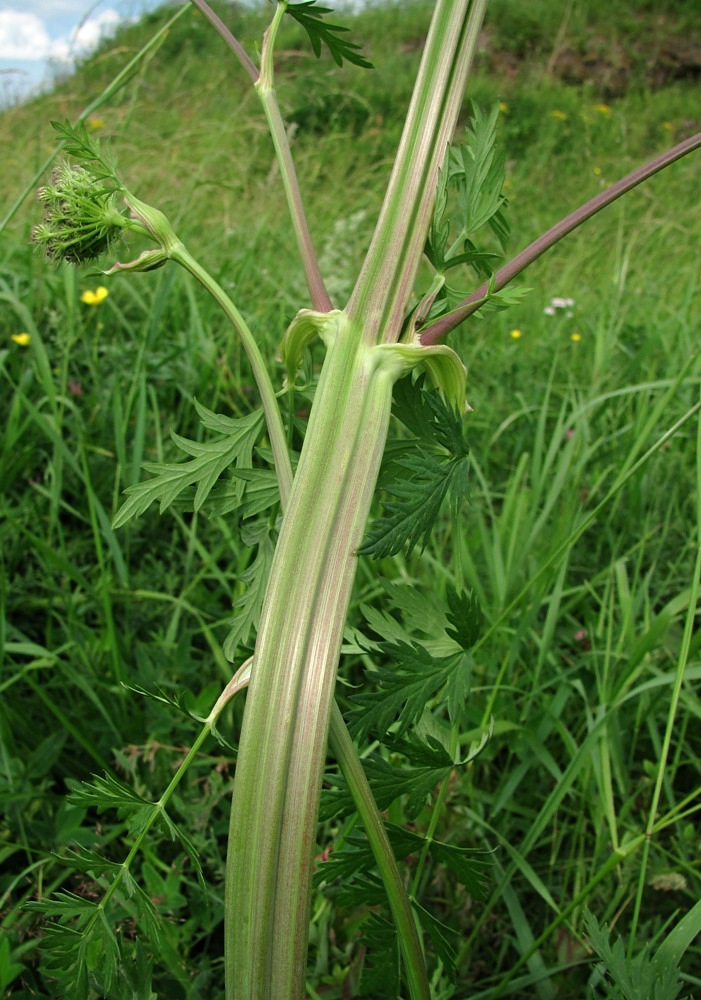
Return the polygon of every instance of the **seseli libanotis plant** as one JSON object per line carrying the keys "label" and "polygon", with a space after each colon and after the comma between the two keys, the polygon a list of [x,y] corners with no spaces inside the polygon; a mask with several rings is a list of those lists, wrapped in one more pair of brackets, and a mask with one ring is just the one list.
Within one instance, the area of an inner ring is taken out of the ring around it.
{"label": "seseli libanotis plant", "polygon": [[[225,646],[232,659],[255,629],[254,651],[205,720],[201,735],[158,804],[146,804],[103,778],[75,792],[85,805],[107,801],[139,814],[134,849],[123,866],[102,866],[95,856],[83,861],[85,869],[111,878],[108,899],[155,821],[166,821],[187,848],[188,839],[169,819],[166,807],[187,765],[235,692],[248,685],[244,721],[238,741],[228,852],[225,915],[226,996],[231,1000],[295,1000],[304,996],[314,857],[322,777],[329,740],[354,807],[361,816],[398,931],[400,959],[389,964],[383,996],[431,997],[430,981],[419,929],[423,924],[447,968],[451,953],[399,874],[394,855],[431,852],[478,896],[489,859],[403,831],[386,832],[340,710],[334,703],[336,673],[358,558],[363,553],[381,558],[424,545],[444,500],[456,510],[467,491],[466,370],[459,356],[440,340],[479,309],[505,308],[524,293],[509,284],[527,265],[583,221],[640,182],[701,144],[701,135],[685,141],[582,206],[501,268],[495,268],[508,239],[503,161],[495,148],[497,112],[475,109],[463,146],[452,145],[488,0],[437,0],[401,141],[373,237],[347,304],[331,302],[309,233],[286,130],[275,93],[274,52],[281,19],[291,15],[307,30],[316,52],[326,44],[336,60],[368,66],[362,54],[315,2],[277,2],[256,62],[203,0],[192,1],[221,34],[253,83],[270,130],[310,295],[281,340],[286,382],[277,390],[252,330],[228,294],[197,262],[161,211],[142,202],[123,182],[109,154],[83,126],[55,123],[66,156],[38,194],[45,216],[32,238],[52,260],[79,263],[122,252],[126,237],[149,242],[148,249],[103,271],[110,276],[153,270],[175,261],[215,298],[242,342],[260,395],[261,409],[236,420],[197,406],[204,427],[217,437],[203,444],[175,438],[190,460],[147,468],[154,478],[131,488],[114,524],[120,526],[158,501],[164,510],[183,494],[192,494],[195,511],[213,502],[220,513],[240,509],[271,512],[279,501],[282,517],[271,560],[264,560]],[[452,729],[446,747],[430,737],[414,757],[430,767],[416,799],[478,753],[489,734],[487,727],[466,756],[459,748],[458,720],[467,689],[466,662],[480,636],[481,614],[471,594],[450,592],[444,655],[431,660],[414,653],[415,684],[386,682],[384,697],[358,695],[353,735],[391,734],[396,746],[419,719],[426,702],[440,691]],[[326,350],[300,455],[292,453],[295,391],[310,395],[309,387],[296,385],[309,343],[318,335]],[[384,514],[367,530],[393,406],[416,446],[395,460]],[[96,957],[85,947],[63,965],[62,983],[72,996],[87,996]],[[60,918],[72,917],[85,940],[101,915],[64,898],[52,910]],[[478,276],[476,289],[456,293],[450,272],[460,268]],[[274,473],[254,461],[254,448],[265,434]],[[117,973],[117,960],[108,953],[102,973],[106,991]],[[416,289],[422,259],[432,268],[428,288]]]}

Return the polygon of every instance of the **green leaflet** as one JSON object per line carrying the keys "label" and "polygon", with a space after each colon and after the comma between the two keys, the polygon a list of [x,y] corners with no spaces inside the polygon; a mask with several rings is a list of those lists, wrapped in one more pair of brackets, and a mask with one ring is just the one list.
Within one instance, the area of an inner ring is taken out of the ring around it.
{"label": "green leaflet", "polygon": [[602,964],[597,968],[604,978],[605,991],[603,995],[621,1000],[675,1000],[683,988],[678,961],[681,956],[667,953],[663,946],[653,955],[647,945],[633,959],[628,956],[622,939],[618,937],[612,946],[610,942],[610,931],[606,926],[601,927],[592,913],[585,911],[585,925],[588,937]]}
{"label": "green leaflet", "polygon": [[488,276],[494,269],[490,264],[501,256],[496,253],[478,250],[471,239],[488,224],[503,250],[510,232],[503,211],[507,201],[501,190],[505,179],[504,155],[496,150],[496,123],[500,109],[496,104],[487,116],[473,102],[473,116],[467,130],[465,145],[450,147],[441,173],[432,223],[427,237],[426,255],[438,273],[442,273],[456,266],[468,263],[480,276]]}
{"label": "green leaflet", "polygon": [[350,30],[343,26],[323,21],[324,16],[333,12],[333,8],[316,5],[316,0],[304,0],[300,2],[287,4],[285,13],[289,14],[302,26],[309,36],[315,56],[320,57],[322,44],[327,47],[337,65],[341,66],[345,60],[361,68],[373,68],[372,64],[359,54],[360,46],[338,36]]}
{"label": "green leaflet", "polygon": [[[408,819],[416,819],[436,785],[450,773],[454,766],[443,750],[442,758],[431,765],[404,767],[394,766],[379,756],[375,756],[363,763],[365,771],[379,809],[385,810],[397,799],[405,795],[408,796],[405,808]],[[329,791],[324,794],[320,811],[320,820],[324,821],[340,813],[346,813],[354,811],[351,797],[342,778],[337,777],[333,779],[339,790]]]}
{"label": "green leaflet", "polygon": [[[498,266],[507,243],[510,231],[505,212],[507,201],[503,193],[505,166],[503,153],[496,149],[497,123],[500,108],[496,104],[487,115],[473,102],[473,116],[467,129],[465,144],[449,148],[441,174],[432,221],[426,241],[425,255],[437,273],[434,282],[422,299],[412,319],[410,328],[414,334],[428,322],[444,316],[469,295],[469,291],[452,285],[445,277],[450,271],[466,264],[481,278],[490,278]],[[482,316],[493,309],[504,309],[518,302],[531,289],[511,286],[498,292],[490,288],[477,315]],[[496,242],[498,250],[483,249],[475,243],[475,237],[487,227],[492,243]]]}
{"label": "green leaflet", "polygon": [[154,479],[130,487],[125,491],[128,498],[115,516],[113,527],[118,528],[131,519],[144,513],[153,502],[159,501],[161,514],[185,491],[196,487],[193,500],[194,511],[200,510],[219,477],[229,468],[251,468],[253,448],[263,426],[263,412],[256,411],[241,418],[232,418],[214,413],[195,401],[195,405],[204,427],[220,435],[217,439],[205,442],[191,441],[172,432],[172,438],[181,450],[192,457],[190,461],[175,463],[145,463],[144,468],[155,475]]}
{"label": "green leaflet", "polygon": [[370,527],[359,553],[381,558],[397,554],[404,549],[409,553],[418,545],[424,550],[446,497],[459,506],[468,494],[468,447],[465,439],[464,414],[447,403],[438,391],[425,391],[422,379],[415,384],[405,378],[395,387],[393,412],[415,436],[415,440],[402,445],[402,454],[391,458],[379,483],[391,498],[385,502],[383,514]]}
{"label": "green leaflet", "polygon": [[234,606],[236,613],[223,647],[224,654],[230,662],[236,662],[238,647],[248,642],[251,631],[257,629],[274,553],[273,529],[264,520],[250,525],[243,525],[241,529],[241,541],[248,546],[258,545],[256,557],[240,575],[240,580],[247,586],[242,596],[235,601]]}
{"label": "green leaflet", "polygon": [[363,740],[371,733],[382,737],[396,720],[400,722],[397,731],[400,735],[420,719],[426,706],[441,688],[449,684],[458,686],[461,697],[457,696],[451,700],[463,704],[469,690],[470,672],[470,658],[462,652],[442,657],[434,657],[419,643],[381,643],[381,651],[387,662],[367,678],[374,682],[372,691],[355,695],[352,699],[355,710],[350,725],[353,735]]}
{"label": "green leaflet", "polygon": [[[428,744],[396,740],[421,720],[427,707],[444,706],[451,723],[460,725],[470,688],[472,664],[471,649],[479,639],[483,626],[482,612],[475,595],[448,590],[446,609],[439,607],[431,595],[426,595],[426,619],[414,614],[414,607],[421,604],[424,595],[411,594],[404,597],[402,588],[388,588],[388,597],[412,623],[412,631],[421,630],[426,638],[417,640],[399,620],[388,613],[382,614],[371,608],[363,608],[369,627],[383,638],[378,642],[357,633],[360,647],[372,653],[378,665],[365,674],[371,690],[352,696],[353,714],[350,725],[353,734],[363,739],[372,734],[379,737],[384,744],[408,757],[413,764],[438,770],[455,766],[455,762],[437,741],[428,736]],[[477,734],[466,759],[460,763],[465,764],[481,751],[491,732]],[[391,726],[394,734],[391,741],[386,735]]]}

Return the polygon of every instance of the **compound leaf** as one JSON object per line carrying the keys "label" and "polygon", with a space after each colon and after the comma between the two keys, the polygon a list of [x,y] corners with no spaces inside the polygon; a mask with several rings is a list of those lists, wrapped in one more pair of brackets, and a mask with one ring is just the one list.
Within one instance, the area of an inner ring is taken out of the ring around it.
{"label": "compound leaf", "polygon": [[397,384],[393,413],[415,436],[414,442],[402,443],[400,455],[389,451],[388,481],[382,481],[383,488],[393,499],[386,500],[383,515],[374,521],[358,552],[378,558],[395,555],[404,549],[409,553],[418,545],[425,547],[446,496],[459,505],[467,494],[467,483],[469,450],[465,438],[464,416],[446,402],[438,390],[425,390],[422,376],[415,384],[408,377]]}
{"label": "compound leaf", "polygon": [[156,475],[154,479],[128,487],[126,491],[128,498],[115,516],[113,527],[119,528],[132,518],[139,516],[155,501],[159,501],[161,514],[186,490],[196,486],[194,497],[194,511],[200,509],[220,476],[230,467],[251,468],[254,444],[262,428],[263,418],[262,411],[256,411],[241,418],[234,419],[213,413],[199,404],[195,404],[204,426],[222,435],[218,439],[206,442],[188,440],[174,433],[171,436],[180,449],[192,457],[190,461],[175,463],[148,463],[143,467]]}
{"label": "compound leaf", "polygon": [[304,0],[301,2],[288,4],[286,10],[304,29],[309,37],[315,56],[320,57],[322,45],[326,46],[337,65],[342,66],[343,60],[363,68],[373,68],[372,64],[359,53],[361,46],[339,37],[350,29],[323,20],[326,15],[333,13],[333,8],[317,5],[315,0]]}

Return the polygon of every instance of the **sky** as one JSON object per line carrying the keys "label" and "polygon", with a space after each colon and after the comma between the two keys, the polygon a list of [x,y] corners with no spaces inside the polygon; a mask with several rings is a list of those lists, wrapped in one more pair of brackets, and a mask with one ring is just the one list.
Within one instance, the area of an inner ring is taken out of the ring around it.
{"label": "sky", "polygon": [[104,34],[109,34],[121,20],[132,18],[159,5],[160,0],[8,0],[0,0],[0,104],[12,103],[40,87],[51,82],[53,75],[70,71],[76,57],[87,54]]}

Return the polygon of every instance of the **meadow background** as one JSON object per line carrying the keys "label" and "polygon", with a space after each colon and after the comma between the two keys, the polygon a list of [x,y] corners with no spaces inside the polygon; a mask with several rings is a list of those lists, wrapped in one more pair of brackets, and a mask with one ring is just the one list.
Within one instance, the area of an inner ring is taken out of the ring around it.
{"label": "meadow background", "polygon": [[[628,480],[579,539],[578,527],[623,472],[699,400],[700,157],[692,154],[636,190],[532,266],[524,278],[532,291],[517,308],[470,321],[449,339],[468,365],[473,489],[456,531],[446,512],[422,558],[361,561],[350,625],[371,636],[391,590],[416,634],[431,635],[435,598],[449,585],[472,587],[493,630],[475,656],[465,747],[491,716],[496,724],[490,744],[469,768],[456,770],[436,833],[446,842],[495,849],[487,900],[478,904],[439,869],[430,869],[420,888],[423,904],[455,932],[456,992],[436,986],[436,997],[600,996],[584,926],[585,905],[636,955],[655,945],[701,895],[698,809],[701,786],[700,634],[694,580],[701,527],[699,419],[689,421]],[[152,510],[117,532],[109,526],[126,487],[143,479],[142,462],[176,458],[170,434],[202,436],[192,399],[226,414],[245,414],[256,399],[245,361],[223,318],[188,277],[172,268],[105,281],[89,269],[49,268],[28,245],[40,208],[30,195],[0,238],[0,862],[0,993],[19,998],[56,996],[41,945],[45,925],[23,904],[62,889],[93,898],[101,889],[61,858],[77,842],[121,862],[130,842],[128,823],[115,812],[72,806],[65,797],[72,783],[106,771],[156,800],[196,735],[192,721],[124,686],[159,687],[205,714],[232,672],[220,649],[256,551],[238,518]],[[499,100],[514,253],[572,208],[647,159],[701,128],[698,93],[701,40],[697,19],[686,0],[493,3],[469,97],[486,107]],[[203,19],[193,11],[179,20],[159,49],[87,125],[109,141],[130,190],[165,211],[188,246],[233,297],[270,357],[306,295],[268,134],[249,82]],[[288,25],[280,45],[278,87],[314,237],[332,297],[343,306],[373,228],[404,117],[431,4],[386,3],[344,18],[376,68],[368,72],[313,59],[300,32]],[[126,982],[153,964],[152,992],[166,998],[222,997],[222,894],[232,756],[212,740],[178,792],[175,812],[201,856],[208,888],[201,890],[186,855],[164,832],[154,834],[135,871],[164,918],[158,942],[137,926],[127,897],[118,901],[111,916],[127,957],[124,983],[109,996],[142,996]],[[0,115],[0,204],[9,209],[56,144],[49,120],[75,119],[174,10],[167,8],[123,29],[51,93]],[[369,908],[349,907],[331,885],[314,903],[309,997],[355,997]],[[669,821],[651,842],[641,882],[641,850],[622,860],[615,853],[647,829],[661,760],[664,767],[658,813]],[[265,22],[259,8],[220,7],[243,42],[255,44]],[[685,996],[701,988],[701,943],[684,956]],[[335,846],[340,827],[337,819],[320,827],[319,852]],[[670,747],[664,751],[672,694],[683,672]],[[341,674],[357,681],[360,657],[349,651]],[[224,730],[234,742],[241,703],[229,710]],[[432,814],[429,805],[412,823],[424,831]],[[407,819],[398,803],[390,819]]]}

